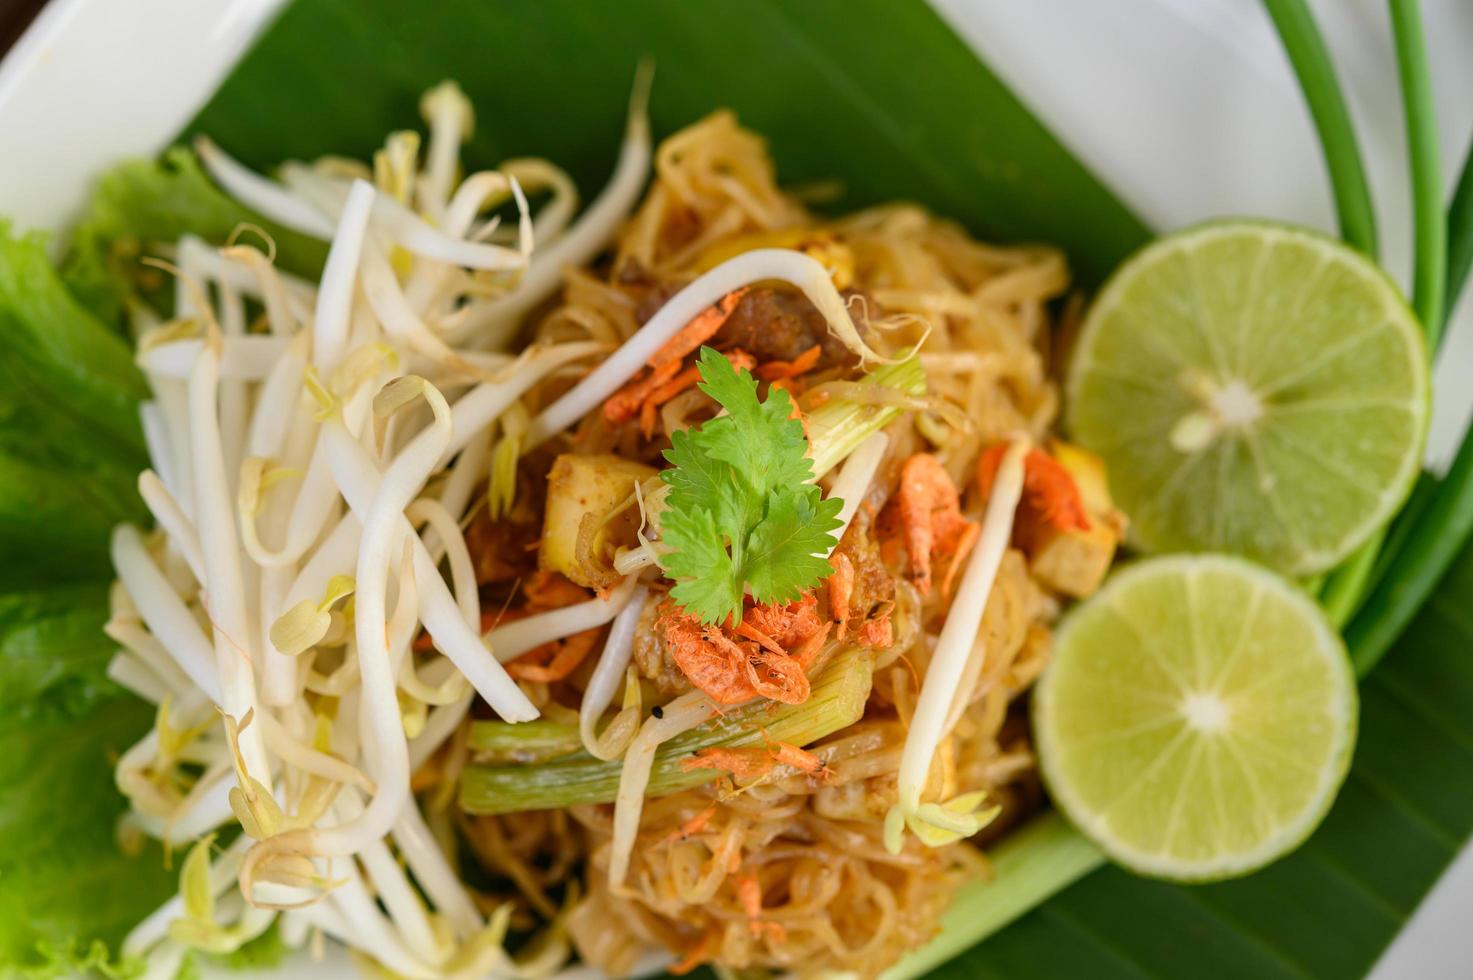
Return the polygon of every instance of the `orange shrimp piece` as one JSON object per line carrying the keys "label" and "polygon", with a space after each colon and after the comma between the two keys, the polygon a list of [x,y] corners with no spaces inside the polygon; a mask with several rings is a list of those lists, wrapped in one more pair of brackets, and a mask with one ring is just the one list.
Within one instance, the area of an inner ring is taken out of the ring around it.
{"label": "orange shrimp piece", "polygon": [[802,665],[789,655],[749,643],[744,646],[734,641],[718,628],[705,626],[691,616],[673,612],[662,618],[665,637],[675,663],[691,683],[719,704],[737,704],[757,696],[794,705],[806,701],[811,689]]}
{"label": "orange shrimp piece", "polygon": [[761,921],[762,903],[762,892],[760,884],[755,874],[738,875],[735,882],[738,901],[747,917],[749,929],[754,936],[767,936],[771,942],[780,943],[786,938],[785,928],[779,923]]}
{"label": "orange shrimp piece", "polygon": [[924,596],[929,594],[932,584],[932,557],[951,557],[957,562],[977,536],[971,529],[977,525],[961,516],[959,494],[949,475],[936,457],[930,454],[919,453],[910,457],[902,467],[896,503],[910,567],[910,576],[919,592]]}
{"label": "orange shrimp piece", "polygon": [[734,630],[739,636],[757,643],[766,650],[774,653],[783,654],[788,653],[775,639],[760,630],[748,620],[744,619]]}
{"label": "orange shrimp piece", "polygon": [[649,366],[658,370],[663,364],[678,363],[716,334],[730,316],[747,292],[749,287],[742,287],[722,296],[716,303],[699,313],[652,355],[648,361]]}
{"label": "orange shrimp piece", "polygon": [[847,631],[847,621],[851,615],[850,604],[855,582],[855,570],[852,562],[847,555],[841,552],[837,552],[829,558],[834,571],[827,581],[827,587],[831,618],[838,624],[838,638],[843,639]]}
{"label": "orange shrimp piece", "polygon": [[737,779],[745,780],[759,778],[771,772],[778,762],[767,750],[758,748],[734,749],[712,747],[700,750],[681,761],[681,770],[687,772],[699,769],[710,769],[727,772]]}
{"label": "orange shrimp piece", "polygon": [[[1080,492],[1069,472],[1053,457],[1038,449],[1031,449],[1024,458],[1024,503],[1031,517],[1058,530],[1088,530],[1090,525]],[[998,443],[988,448],[979,458],[977,480],[982,499],[988,498],[1000,464],[1007,447],[1007,443]]]}
{"label": "orange shrimp piece", "polygon": [[793,744],[784,742],[774,742],[768,747],[769,754],[778,764],[785,765],[811,775],[826,777],[829,771],[822,759],[815,754]]}
{"label": "orange shrimp piece", "polygon": [[749,653],[745,664],[748,683],[757,694],[770,700],[791,704],[800,704],[807,700],[811,692],[810,682],[801,663],[792,656],[757,648]]}
{"label": "orange shrimp piece", "polygon": [[809,591],[799,599],[788,603],[773,603],[753,606],[744,613],[742,625],[749,627],[771,638],[780,650],[789,650],[805,641],[822,626],[817,610],[817,597]]}
{"label": "orange shrimp piece", "polygon": [[969,554],[979,538],[981,533],[981,526],[974,522],[968,522],[966,527],[959,536],[954,555],[948,565],[942,584],[942,596],[949,595],[964,557]]}
{"label": "orange shrimp piece", "polygon": [[815,344],[790,361],[773,360],[757,367],[754,373],[757,379],[771,381],[793,378],[805,373],[813,368],[819,360],[822,350],[820,345]]}
{"label": "orange shrimp piece", "polygon": [[868,648],[884,648],[889,646],[894,642],[893,635],[893,626],[889,612],[867,621],[859,629],[856,634],[856,641],[858,645]]}
{"label": "orange shrimp piece", "polygon": [[672,843],[686,840],[704,830],[717,813],[719,807],[713,803],[666,836],[666,841]]}
{"label": "orange shrimp piece", "polygon": [[673,613],[662,618],[664,636],[676,665],[693,685],[705,693],[718,704],[736,704],[750,699],[755,694],[745,675],[745,655],[739,646],[717,632],[713,634],[696,619],[685,614]]}
{"label": "orange shrimp piece", "polygon": [[802,668],[806,670],[826,642],[834,624],[830,622],[822,625],[820,629],[792,650],[790,655]]}

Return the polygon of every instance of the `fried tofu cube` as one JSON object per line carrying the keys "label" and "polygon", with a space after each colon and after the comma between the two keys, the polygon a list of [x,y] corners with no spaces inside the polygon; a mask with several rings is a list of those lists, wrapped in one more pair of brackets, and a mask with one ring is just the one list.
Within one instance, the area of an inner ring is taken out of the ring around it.
{"label": "fried tofu cube", "polygon": [[539,568],[561,573],[576,584],[592,588],[606,588],[618,579],[611,564],[616,548],[636,545],[640,517],[638,508],[629,503],[636,485],[656,475],[655,468],[613,455],[564,455],[557,457],[550,471],[542,537],[539,549]]}
{"label": "fried tofu cube", "polygon": [[1083,599],[1096,591],[1107,573],[1126,526],[1126,519],[1114,506],[1109,493],[1105,466],[1099,457],[1077,446],[1054,439],[1049,446],[1050,453],[1069,473],[1079,491],[1091,526],[1087,530],[1042,528],[1034,536],[1030,550],[1030,569],[1040,582],[1061,593]]}

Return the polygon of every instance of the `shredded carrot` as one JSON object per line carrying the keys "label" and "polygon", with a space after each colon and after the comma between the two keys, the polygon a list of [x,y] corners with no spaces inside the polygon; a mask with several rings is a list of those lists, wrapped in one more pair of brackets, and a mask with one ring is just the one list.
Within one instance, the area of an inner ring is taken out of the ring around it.
{"label": "shredded carrot", "polygon": [[[1042,450],[1032,448],[1024,459],[1024,501],[1029,516],[1058,530],[1088,530],[1090,525],[1080,492],[1071,475],[1059,462]],[[1007,443],[998,443],[988,448],[978,460],[978,486],[983,501],[988,498],[1000,464],[1007,447]]]}
{"label": "shredded carrot", "polygon": [[639,426],[642,437],[647,441],[652,438],[657,420],[657,405],[652,399],[647,397],[640,407],[639,412]]}
{"label": "shredded carrot", "polygon": [[819,360],[822,350],[820,345],[815,344],[792,360],[788,361],[776,360],[765,363],[755,369],[754,374],[760,380],[773,381],[798,377],[815,367]]}
{"label": "shredded carrot", "polygon": [[968,530],[976,526],[961,515],[959,492],[944,468],[934,455],[919,453],[910,457],[903,466],[895,501],[895,510],[908,559],[910,576],[922,596],[929,595],[932,583],[932,560],[937,557],[950,559],[962,553],[964,545],[975,542],[975,535]]}
{"label": "shredded carrot", "polygon": [[742,287],[722,296],[716,303],[699,313],[651,356],[648,362],[650,367],[657,369],[668,363],[678,363],[716,334],[730,316],[747,292],[749,287]]}
{"label": "shredded carrot", "polygon": [[[646,440],[652,437],[656,419],[656,409],[674,397],[695,386],[700,382],[699,368],[693,366],[682,371],[648,393],[640,407],[640,417],[641,431]],[[754,357],[739,349],[734,349],[724,355],[736,369],[750,369],[755,362]]]}
{"label": "shredded carrot", "polygon": [[[803,430],[805,440],[810,442],[808,453],[811,457],[812,451],[808,419],[800,407],[796,398],[790,398],[791,408],[789,417],[800,422]],[[788,385],[782,381],[772,383],[777,387],[782,387],[786,389]]]}
{"label": "shredded carrot", "polygon": [[748,918],[751,931],[755,934],[760,934],[761,928],[759,920],[761,915],[762,905],[762,894],[759,882],[754,874],[743,874],[736,879],[736,889],[739,901],[745,914]]}
{"label": "shredded carrot", "polygon": [[[592,650],[598,637],[598,629],[580,632],[554,644],[547,644],[526,652],[506,665],[507,672],[514,678],[536,683],[550,683],[565,679],[579,666]],[[555,647],[555,651],[548,662],[544,665],[530,661],[546,647]]]}
{"label": "shredded carrot", "polygon": [[615,425],[623,423],[634,417],[649,394],[675,376],[680,370],[680,361],[671,361],[660,365],[649,374],[628,383],[605,402],[603,408],[603,415],[608,422]]}
{"label": "shredded carrot", "polygon": [[[699,383],[700,379],[699,367],[693,366],[678,373],[671,379],[652,391],[647,397],[645,404],[662,404],[677,395]],[[729,360],[736,364],[736,359],[728,355]]]}

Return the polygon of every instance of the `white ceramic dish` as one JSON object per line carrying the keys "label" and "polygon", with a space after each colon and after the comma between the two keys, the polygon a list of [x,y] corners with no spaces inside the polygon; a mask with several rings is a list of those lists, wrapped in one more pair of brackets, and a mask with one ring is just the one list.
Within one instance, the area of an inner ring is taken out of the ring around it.
{"label": "white ceramic dish", "polygon": [[[1331,202],[1309,120],[1271,28],[1258,5],[1244,0],[932,0],[933,4],[1079,156],[1154,227],[1165,229],[1228,213],[1267,215],[1332,230]],[[283,0],[53,0],[0,66],[0,210],[23,226],[63,231],[95,175],[118,157],[156,152],[201,106]],[[1379,217],[1392,270],[1405,276],[1410,241],[1401,121],[1384,7],[1380,0],[1314,0],[1312,4],[1335,54],[1359,129],[1381,212]],[[1473,955],[1464,913],[1473,903],[1472,849],[1461,856],[1376,967],[1377,980],[1462,978]],[[1463,0],[1424,0],[1446,175],[1454,178],[1473,119],[1473,5]],[[1465,384],[1473,356],[1473,304],[1463,303],[1437,372],[1439,396],[1429,448],[1430,459],[1440,463],[1455,444],[1473,405],[1473,385]],[[296,960],[274,975],[353,976],[344,957],[318,965]]]}

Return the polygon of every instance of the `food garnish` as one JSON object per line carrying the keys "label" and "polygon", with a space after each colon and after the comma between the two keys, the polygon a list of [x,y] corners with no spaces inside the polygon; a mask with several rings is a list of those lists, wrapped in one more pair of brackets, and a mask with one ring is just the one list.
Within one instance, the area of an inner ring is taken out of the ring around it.
{"label": "food garnish", "polygon": [[793,402],[785,390],[775,389],[759,400],[757,381],[712,348],[700,350],[701,389],[725,410],[696,429],[675,433],[665,458],[672,466],[660,475],[671,489],[661,521],[663,540],[671,549],[662,559],[666,572],[676,583],[671,594],[686,612],[705,625],[740,616],[744,594],[749,592],[758,603],[788,602],[820,583],[832,570],[825,556],[837,541],[830,532],[839,527],[840,499],[825,499],[813,481],[813,467],[801,424],[792,417]]}

